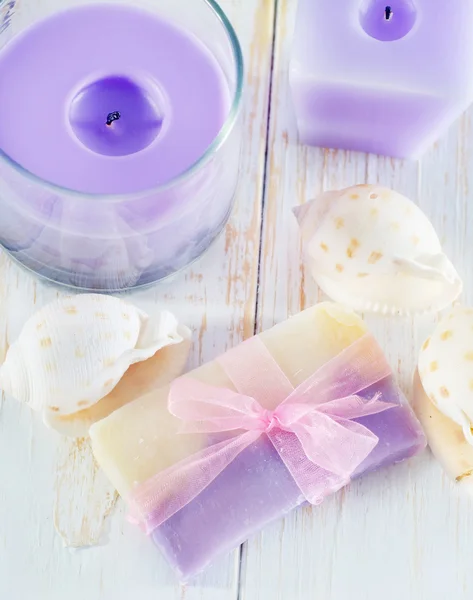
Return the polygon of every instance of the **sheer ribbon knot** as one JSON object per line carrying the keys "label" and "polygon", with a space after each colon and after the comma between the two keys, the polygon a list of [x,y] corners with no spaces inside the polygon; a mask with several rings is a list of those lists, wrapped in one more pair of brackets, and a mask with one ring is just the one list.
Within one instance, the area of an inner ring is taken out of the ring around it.
{"label": "sheer ribbon knot", "polygon": [[171,385],[168,401],[169,411],[181,421],[180,434],[206,434],[207,446],[136,486],[131,498],[131,516],[149,533],[193,500],[216,479],[225,468],[263,435],[267,436],[301,492],[301,498],[315,505],[348,483],[352,475],[379,442],[377,436],[356,419],[385,411],[396,405],[382,401],[381,395],[368,389],[392,374],[381,351],[371,336],[365,335],[320,368],[295,388],[284,373],[259,337],[254,337],[217,359],[235,389],[213,386],[188,376],[179,378]]}

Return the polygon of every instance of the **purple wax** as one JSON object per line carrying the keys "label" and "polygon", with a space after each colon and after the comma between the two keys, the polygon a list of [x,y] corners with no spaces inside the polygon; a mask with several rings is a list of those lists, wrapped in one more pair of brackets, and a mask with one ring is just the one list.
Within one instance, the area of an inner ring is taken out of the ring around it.
{"label": "purple wax", "polygon": [[[228,86],[221,68],[209,50],[195,37],[147,11],[113,4],[102,4],[69,9],[39,22],[16,37],[0,52],[0,149],[23,167],[37,176],[60,186],[87,193],[124,194],[152,188],[164,184],[188,169],[204,154],[218,134],[228,114],[230,102]],[[107,116],[118,111],[121,117],[107,126]]]}
{"label": "purple wax", "polygon": [[362,27],[367,34],[375,39],[382,41],[394,41],[403,38],[412,30],[416,23],[417,17],[417,13],[412,0],[397,0],[393,3],[390,3],[386,0],[366,0],[360,11],[360,22]]}
{"label": "purple wax", "polygon": [[473,0],[450,2],[441,0],[299,0],[290,67],[290,80],[300,139],[303,143],[316,146],[354,150],[405,158],[418,158],[473,100],[473,77],[470,66],[473,44],[470,28]]}
{"label": "purple wax", "polygon": [[[152,95],[128,78],[115,76],[104,78],[87,86],[76,95],[71,104],[69,115],[69,120],[73,130],[78,138],[85,146],[98,153],[110,156],[124,156],[138,152],[149,146],[156,138],[162,128],[163,119],[158,108],[152,99]],[[109,111],[114,106],[120,109]]]}
{"label": "purple wax", "polygon": [[[238,177],[241,138],[238,117],[243,77],[240,48],[230,24],[209,6],[196,4],[195,17],[205,16],[206,29],[201,38],[175,21],[180,11],[156,0],[156,12],[119,3],[93,4],[56,13],[23,30],[0,49],[0,244],[22,264],[51,280],[87,290],[117,291],[152,283],[178,271],[200,256],[221,231],[230,214]],[[170,13],[171,22],[161,15],[162,5]]]}
{"label": "purple wax", "polygon": [[[263,528],[267,523],[282,517],[304,502],[304,498],[272,444],[266,436],[262,436],[258,441],[243,452],[193,501],[182,509],[152,533],[153,540],[183,580],[187,580],[202,570],[219,554],[230,551]],[[356,477],[411,457],[424,447],[425,441],[421,428],[414,415],[393,379],[389,379],[364,391],[362,396],[371,397],[379,390],[384,401],[399,405],[378,414],[356,420],[378,436],[380,442],[355,472]]]}

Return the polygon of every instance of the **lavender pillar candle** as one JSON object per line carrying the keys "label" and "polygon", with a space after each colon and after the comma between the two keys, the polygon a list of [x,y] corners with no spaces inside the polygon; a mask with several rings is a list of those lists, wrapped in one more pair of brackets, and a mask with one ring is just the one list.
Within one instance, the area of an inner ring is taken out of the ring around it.
{"label": "lavender pillar candle", "polygon": [[441,0],[338,0],[332,3],[321,0],[299,0],[290,71],[291,86],[301,142],[312,145],[357,150],[399,157],[417,158],[469,104],[473,98],[473,78],[470,67],[473,43],[469,28],[473,6],[473,0],[451,3]]}
{"label": "lavender pillar candle", "polygon": [[[214,2],[179,0],[171,10],[167,2],[142,3],[152,11],[121,4],[94,4],[71,0],[72,8],[42,18],[19,33],[0,50],[0,106],[0,206],[6,222],[0,224],[0,242],[22,263],[56,281],[86,288],[111,290],[149,283],[179,269],[200,254],[221,229],[229,213],[236,184],[239,155],[239,133],[236,124],[242,81],[240,49],[231,27]],[[203,28],[211,40],[200,39]],[[197,29],[188,28],[193,17]]]}

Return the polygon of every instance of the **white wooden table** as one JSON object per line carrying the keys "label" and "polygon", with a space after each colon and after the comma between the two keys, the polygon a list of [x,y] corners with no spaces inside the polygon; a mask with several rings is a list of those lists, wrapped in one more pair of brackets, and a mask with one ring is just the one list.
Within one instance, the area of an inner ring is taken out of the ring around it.
{"label": "white wooden table", "polygon": [[[460,497],[428,453],[400,466],[364,478],[316,508],[299,510],[269,527],[229,556],[222,558],[192,585],[180,586],[150,542],[125,520],[125,508],[94,462],[87,440],[69,441],[47,430],[28,407],[0,398],[0,600],[378,600],[470,600],[473,596],[473,506],[468,497]],[[206,361],[249,336],[316,302],[321,296],[302,266],[299,240],[291,208],[312,198],[320,190],[367,182],[380,182],[416,199],[440,232],[446,248],[466,281],[465,303],[473,300],[473,132],[471,113],[464,116],[418,165],[358,154],[297,146],[288,86],[288,62],[296,0],[221,0],[240,35],[246,58],[245,146],[238,202],[224,235],[202,260],[171,282],[133,295],[131,301],[145,308],[158,304],[168,307],[194,329],[194,343],[190,367]],[[2,255],[0,259],[0,360],[18,333],[27,316],[61,292],[36,282]],[[435,319],[397,320],[369,318],[369,323],[380,340],[408,396],[418,348]]]}

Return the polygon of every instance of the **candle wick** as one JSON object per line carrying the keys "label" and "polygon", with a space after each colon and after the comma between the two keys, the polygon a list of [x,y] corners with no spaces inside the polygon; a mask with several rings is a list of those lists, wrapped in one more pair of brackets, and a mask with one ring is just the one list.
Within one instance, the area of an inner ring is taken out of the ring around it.
{"label": "candle wick", "polygon": [[118,111],[113,111],[107,115],[106,125],[109,127],[111,126],[113,122],[119,120],[121,117],[121,113]]}
{"label": "candle wick", "polygon": [[386,6],[385,11],[385,18],[388,22],[389,21],[392,19],[393,15],[394,14],[392,9],[391,6]]}

